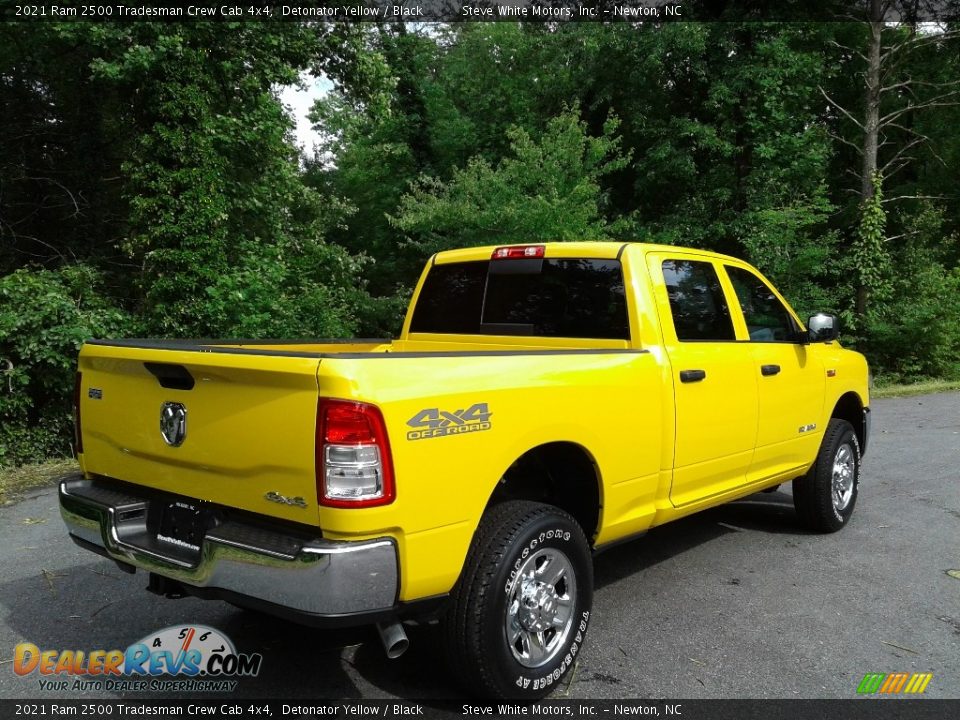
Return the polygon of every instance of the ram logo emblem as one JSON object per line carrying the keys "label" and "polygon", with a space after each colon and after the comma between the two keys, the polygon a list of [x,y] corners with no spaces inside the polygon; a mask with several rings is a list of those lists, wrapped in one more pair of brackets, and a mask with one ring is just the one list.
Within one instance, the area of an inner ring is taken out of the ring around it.
{"label": "ram logo emblem", "polygon": [[164,440],[169,446],[178,447],[183,444],[186,436],[186,409],[183,404],[174,402],[166,402],[162,405],[160,417],[160,428],[161,434]]}

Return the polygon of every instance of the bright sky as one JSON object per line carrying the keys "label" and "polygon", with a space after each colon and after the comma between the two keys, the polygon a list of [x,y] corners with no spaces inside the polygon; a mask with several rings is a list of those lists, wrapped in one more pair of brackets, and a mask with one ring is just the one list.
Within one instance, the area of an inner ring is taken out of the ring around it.
{"label": "bright sky", "polygon": [[332,89],[332,83],[325,77],[315,77],[306,72],[301,74],[301,81],[304,86],[303,90],[295,85],[282,88],[279,93],[281,101],[296,123],[295,134],[297,143],[308,155],[312,155],[314,145],[320,138],[320,134],[313,130],[307,116],[315,100],[323,96]]}

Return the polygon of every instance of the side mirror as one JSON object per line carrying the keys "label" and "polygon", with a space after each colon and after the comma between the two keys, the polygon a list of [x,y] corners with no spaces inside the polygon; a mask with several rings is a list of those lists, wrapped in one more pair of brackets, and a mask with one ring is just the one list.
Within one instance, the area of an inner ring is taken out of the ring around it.
{"label": "side mirror", "polygon": [[835,340],[838,336],[839,330],[839,322],[837,316],[824,313],[819,313],[809,318],[807,326],[808,327],[807,338],[808,342],[827,342]]}

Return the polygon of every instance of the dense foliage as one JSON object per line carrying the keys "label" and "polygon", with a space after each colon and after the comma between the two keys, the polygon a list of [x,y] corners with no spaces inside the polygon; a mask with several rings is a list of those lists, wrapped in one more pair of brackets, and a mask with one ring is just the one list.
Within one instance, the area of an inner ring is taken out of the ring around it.
{"label": "dense foliage", "polygon": [[[395,334],[406,298],[426,257],[439,249],[485,243],[615,238],[707,247],[748,258],[778,284],[802,316],[821,309],[842,315],[846,341],[867,353],[876,371],[898,380],[960,375],[960,148],[958,96],[960,52],[953,28],[859,23],[725,23],[698,24],[374,26],[275,24],[10,24],[0,27],[0,465],[69,452],[70,398],[76,350],[90,336],[335,336]],[[311,157],[299,157],[277,91],[306,71],[327,76],[335,86],[312,111],[322,142]]]}

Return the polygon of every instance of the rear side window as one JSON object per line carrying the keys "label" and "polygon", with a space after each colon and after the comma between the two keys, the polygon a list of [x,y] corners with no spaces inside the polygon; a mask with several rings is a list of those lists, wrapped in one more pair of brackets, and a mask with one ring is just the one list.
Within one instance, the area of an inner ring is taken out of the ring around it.
{"label": "rear side window", "polygon": [[558,258],[554,259],[509,259],[436,265],[429,272],[416,305],[410,328],[411,332],[495,335],[516,335],[629,340],[629,329],[621,264],[616,260]]}
{"label": "rear side window", "polygon": [[665,260],[662,264],[662,270],[668,293],[671,311],[678,340],[683,341],[735,341],[735,334],[728,306],[714,266],[710,262],[679,260]]}

